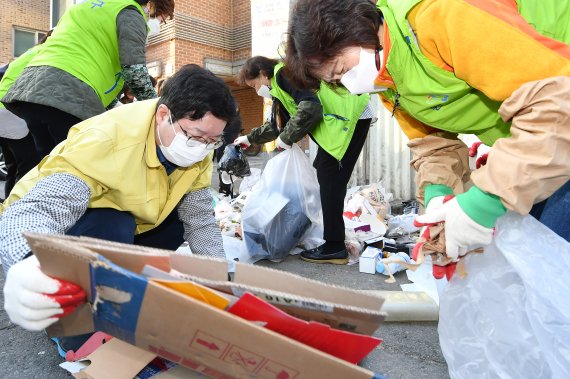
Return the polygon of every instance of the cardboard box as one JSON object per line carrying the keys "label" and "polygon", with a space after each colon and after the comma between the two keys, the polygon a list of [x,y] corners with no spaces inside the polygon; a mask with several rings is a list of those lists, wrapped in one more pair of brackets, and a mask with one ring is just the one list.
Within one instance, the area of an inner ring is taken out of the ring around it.
{"label": "cardboard box", "polygon": [[359,259],[359,271],[364,273],[375,274],[376,272],[376,266],[382,254],[382,250],[374,247],[368,246],[362,253]]}
{"label": "cardboard box", "polygon": [[379,310],[384,299],[355,291],[329,285],[287,273],[261,267],[236,264],[235,282],[227,282],[227,262],[200,257],[175,255],[171,252],[92,239],[26,233],[26,237],[46,274],[78,283],[87,291],[89,303],[48,329],[50,335],[63,336],[89,332],[95,328],[152,353],[215,378],[364,378],[373,379],[374,373],[327,354],[163,286],[138,274],[147,263],[167,271],[172,268],[205,284],[235,294],[250,292],[295,316],[306,320],[326,323],[336,328],[370,334],[376,330],[386,315]]}

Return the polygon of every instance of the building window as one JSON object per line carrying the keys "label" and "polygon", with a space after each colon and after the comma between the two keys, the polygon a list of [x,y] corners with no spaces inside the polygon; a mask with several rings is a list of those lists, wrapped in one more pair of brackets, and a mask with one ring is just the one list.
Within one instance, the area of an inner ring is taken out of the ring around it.
{"label": "building window", "polygon": [[28,50],[30,48],[34,46],[46,35],[45,32],[39,31],[19,29],[14,29],[14,44],[13,42],[14,49],[13,53],[14,57],[18,57]]}

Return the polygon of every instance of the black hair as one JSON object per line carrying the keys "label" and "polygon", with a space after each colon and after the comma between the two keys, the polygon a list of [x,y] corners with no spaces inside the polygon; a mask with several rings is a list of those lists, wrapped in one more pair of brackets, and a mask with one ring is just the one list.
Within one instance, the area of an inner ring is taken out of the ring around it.
{"label": "black hair", "polygon": [[144,6],[148,5],[150,12],[150,17],[156,18],[160,18],[164,23],[168,19],[174,19],[175,0],[135,0],[139,5]]}
{"label": "black hair", "polygon": [[237,77],[237,83],[241,85],[245,85],[247,80],[252,80],[258,77],[262,73],[266,75],[270,80],[274,75],[274,68],[279,62],[278,60],[269,58],[262,56],[254,56],[256,57],[249,58],[244,64],[240,70]]}
{"label": "black hair", "polygon": [[380,48],[380,42],[377,35],[379,28],[383,21],[381,11],[369,0],[298,0],[291,13],[286,44],[285,71],[293,84],[300,88],[318,89],[321,81],[314,73],[321,65],[340,54],[343,49],[352,46],[358,46],[376,49]]}
{"label": "black hair", "polygon": [[162,88],[162,93],[157,105],[164,104],[170,109],[173,121],[184,118],[195,120],[201,119],[207,112],[211,112],[215,117],[224,120],[229,124],[236,115],[236,102],[227,84],[221,79],[215,76],[213,73],[194,64],[189,64],[182,67],[171,77],[167,80]]}

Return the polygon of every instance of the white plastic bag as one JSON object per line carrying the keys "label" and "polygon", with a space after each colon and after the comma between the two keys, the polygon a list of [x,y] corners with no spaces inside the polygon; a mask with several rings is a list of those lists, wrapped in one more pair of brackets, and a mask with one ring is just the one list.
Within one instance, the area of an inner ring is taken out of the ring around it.
{"label": "white plastic bag", "polygon": [[313,248],[322,243],[323,227],[319,187],[315,171],[307,157],[297,145],[293,144],[292,148],[281,153],[268,162],[254,191],[250,194],[242,212],[243,237],[247,250],[253,261],[262,259],[279,260],[284,259],[296,245],[303,244],[305,248]]}
{"label": "white plastic bag", "polygon": [[258,183],[261,178],[262,170],[258,168],[252,168],[250,169],[251,173],[249,176],[244,177],[239,187],[239,190],[240,194],[245,192],[249,192],[253,191],[254,186]]}
{"label": "white plastic bag", "polygon": [[455,275],[441,297],[439,331],[441,347],[448,364],[450,377],[458,378],[570,378],[570,279],[570,244],[530,216],[522,217],[511,212],[499,219],[495,239],[483,254],[473,254],[465,258],[467,277],[462,279]]}

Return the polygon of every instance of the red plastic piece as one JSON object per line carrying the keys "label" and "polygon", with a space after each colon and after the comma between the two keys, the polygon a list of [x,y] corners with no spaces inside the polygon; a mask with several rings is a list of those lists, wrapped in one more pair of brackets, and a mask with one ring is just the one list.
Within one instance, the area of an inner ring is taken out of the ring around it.
{"label": "red plastic piece", "polygon": [[75,352],[69,349],[66,353],[66,361],[71,362],[79,360],[85,358],[93,352],[103,344],[104,344],[114,337],[102,332],[96,332]]}

